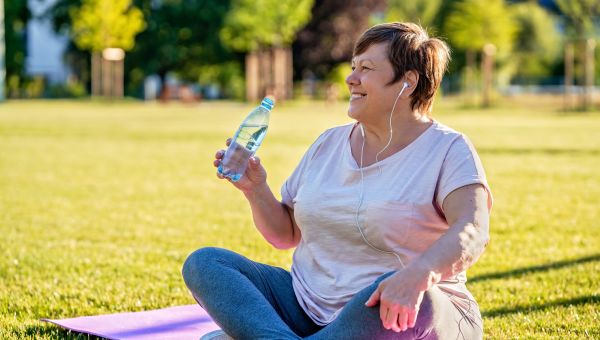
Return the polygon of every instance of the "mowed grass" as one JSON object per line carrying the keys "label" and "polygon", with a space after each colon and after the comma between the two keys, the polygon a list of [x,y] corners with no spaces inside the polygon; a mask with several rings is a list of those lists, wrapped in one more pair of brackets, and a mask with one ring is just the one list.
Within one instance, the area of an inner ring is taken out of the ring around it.
{"label": "mowed grass", "polygon": [[[229,184],[216,178],[212,162],[215,153],[253,105],[228,102],[208,102],[193,106],[127,103],[33,101],[0,103],[0,339],[86,338],[38,321],[42,318],[59,318],[142,310],[193,303],[180,276],[180,267],[189,253],[202,246],[226,247],[258,261],[290,268],[291,252],[272,249],[254,229],[246,200]],[[469,271],[469,287],[478,300],[484,315],[486,339],[563,338],[600,338],[600,113],[564,114],[555,109],[556,105],[544,99],[535,100],[535,107],[524,107],[510,98],[493,110],[462,109],[460,102],[443,99],[435,106],[435,118],[467,134],[478,148],[496,199],[491,222],[491,243],[481,260]],[[277,106],[273,113],[269,132],[259,154],[269,172],[269,183],[276,194],[311,142],[327,127],[348,122],[345,102],[329,106],[319,102],[292,102]]]}

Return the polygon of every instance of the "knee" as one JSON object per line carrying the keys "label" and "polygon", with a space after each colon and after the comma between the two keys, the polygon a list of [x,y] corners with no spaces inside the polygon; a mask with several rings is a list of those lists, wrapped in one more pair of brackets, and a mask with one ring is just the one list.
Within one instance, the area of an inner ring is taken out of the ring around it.
{"label": "knee", "polygon": [[439,313],[441,308],[443,308],[443,303],[441,303],[441,293],[437,287],[431,287],[429,290],[425,291],[420,306],[417,316],[417,325],[423,328],[430,328],[434,325],[437,318],[435,313]]}
{"label": "knee", "polygon": [[416,334],[424,335],[427,334],[435,334],[441,338],[453,338],[457,334],[461,333],[466,336],[468,333],[467,339],[477,339],[482,337],[477,335],[478,327],[468,320],[464,322],[460,321],[468,317],[454,306],[449,297],[435,286],[425,292],[420,307],[417,317],[417,321],[415,329]]}
{"label": "knee", "polygon": [[185,261],[182,268],[182,274],[185,284],[189,287],[195,287],[203,277],[209,275],[210,270],[215,268],[219,259],[223,256],[226,250],[220,248],[206,247],[197,250],[190,254]]}

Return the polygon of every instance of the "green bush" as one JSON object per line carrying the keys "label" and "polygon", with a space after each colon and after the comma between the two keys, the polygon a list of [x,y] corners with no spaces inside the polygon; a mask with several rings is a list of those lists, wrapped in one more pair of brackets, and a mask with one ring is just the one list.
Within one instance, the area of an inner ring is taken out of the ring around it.
{"label": "green bush", "polygon": [[73,82],[65,84],[58,84],[49,86],[47,90],[46,96],[50,98],[79,98],[83,97],[87,95],[86,89],[84,85],[78,82]]}
{"label": "green bush", "polygon": [[218,85],[221,95],[226,98],[239,99],[245,99],[245,81],[242,69],[240,64],[236,62],[229,62],[227,63],[202,66],[199,73],[198,82],[203,85],[207,85],[214,84]]}

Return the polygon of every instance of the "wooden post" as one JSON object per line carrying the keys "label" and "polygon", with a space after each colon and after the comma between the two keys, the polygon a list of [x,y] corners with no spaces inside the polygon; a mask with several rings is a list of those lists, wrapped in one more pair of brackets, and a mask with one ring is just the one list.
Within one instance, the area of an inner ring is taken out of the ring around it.
{"label": "wooden post", "polygon": [[258,100],[259,94],[259,64],[258,55],[256,51],[252,51],[246,55],[246,100],[252,102]]}
{"label": "wooden post", "polygon": [[91,81],[92,95],[93,97],[101,95],[101,91],[102,69],[102,65],[101,54],[98,52],[91,52],[92,62],[92,68]]}
{"label": "wooden post", "polygon": [[116,98],[123,98],[124,96],[124,60],[122,59],[114,62],[115,66],[115,86],[114,93]]}
{"label": "wooden post", "polygon": [[286,99],[293,99],[293,56],[292,52],[291,47],[289,47],[285,49],[286,55]]}
{"label": "wooden post", "polygon": [[125,55],[124,49],[119,48],[107,48],[102,51],[103,68],[102,72],[103,86],[103,95],[111,98],[112,99],[123,97],[123,62]]}
{"label": "wooden post", "polygon": [[115,99],[116,97],[115,93],[116,85],[116,62],[112,60],[107,61],[110,66],[109,67],[109,74],[110,86],[109,95],[108,95],[111,99]]}
{"label": "wooden post", "polygon": [[574,47],[572,43],[568,42],[565,45],[565,68],[564,91],[564,99],[565,111],[569,111],[572,110],[572,96],[574,81]]}
{"label": "wooden post", "polygon": [[286,58],[286,54],[284,49],[280,47],[273,48],[273,80],[274,93],[275,97],[280,103],[287,98],[286,89],[286,71],[287,65]]}
{"label": "wooden post", "polygon": [[272,49],[266,49],[259,52],[259,98],[267,95],[274,95],[273,64],[273,53]]}
{"label": "wooden post", "polygon": [[587,110],[591,109],[593,101],[594,79],[595,68],[594,65],[595,53],[594,55],[595,45],[595,39],[588,39],[585,44],[585,54],[584,71],[585,75],[584,94],[583,109]]}
{"label": "wooden post", "polygon": [[110,68],[111,68],[110,61],[104,58],[102,58],[102,77],[101,75],[102,83],[102,91],[101,95],[104,97],[108,97],[110,95],[111,91],[111,87]]}
{"label": "wooden post", "polygon": [[475,52],[471,50],[466,50],[466,80],[467,104],[473,104],[474,92],[475,85],[474,82],[475,55]]}
{"label": "wooden post", "polygon": [[266,52],[263,50],[259,50],[258,55],[257,53],[258,59],[258,71],[259,69],[257,81],[258,85],[258,94],[257,98],[264,95],[266,84],[265,86],[266,81],[267,73],[265,69],[265,56]]}
{"label": "wooden post", "polygon": [[[575,46],[575,79],[580,85],[580,89],[577,91],[578,95],[578,102],[577,106],[578,110],[584,110],[585,108],[586,93],[585,82],[585,69],[587,44],[585,39],[574,42]],[[576,78],[579,76],[579,79]],[[579,65],[579,67],[576,66]]]}
{"label": "wooden post", "polygon": [[485,107],[489,107],[491,104],[491,94],[493,87],[494,60],[494,56],[496,51],[496,47],[492,44],[486,44],[483,49],[482,62],[482,84],[483,98],[482,105]]}

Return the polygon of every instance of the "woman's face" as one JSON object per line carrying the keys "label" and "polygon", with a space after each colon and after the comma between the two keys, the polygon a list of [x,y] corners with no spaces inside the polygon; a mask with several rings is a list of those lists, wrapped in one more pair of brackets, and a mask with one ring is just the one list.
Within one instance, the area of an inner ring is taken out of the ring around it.
{"label": "woman's face", "polygon": [[394,73],[392,65],[389,61],[387,55],[387,43],[378,43],[370,46],[364,53],[354,56],[352,63],[352,73],[345,79],[351,94],[349,105],[348,115],[352,118],[362,122],[378,120],[386,116],[391,110],[401,88],[401,81],[390,85],[386,85],[394,78]]}

